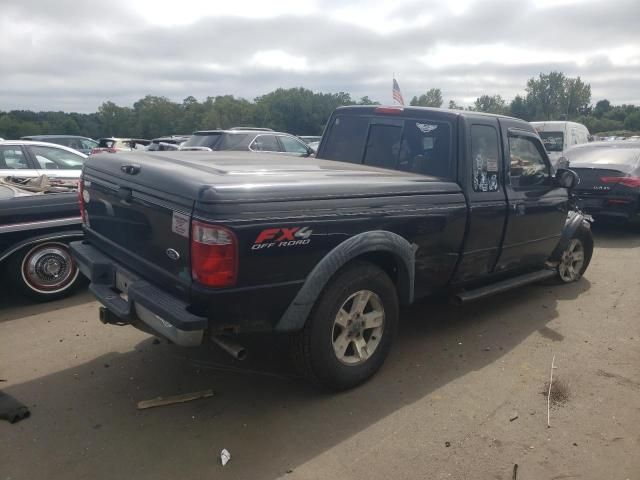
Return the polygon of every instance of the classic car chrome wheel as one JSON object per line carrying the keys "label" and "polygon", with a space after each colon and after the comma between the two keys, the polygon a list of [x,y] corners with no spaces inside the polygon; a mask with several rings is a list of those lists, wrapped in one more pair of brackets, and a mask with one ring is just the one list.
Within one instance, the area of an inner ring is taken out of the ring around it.
{"label": "classic car chrome wheel", "polygon": [[34,246],[23,256],[21,264],[21,274],[25,285],[35,293],[46,295],[58,294],[73,285],[78,276],[79,272],[73,260],[66,244],[57,242],[49,242]]}
{"label": "classic car chrome wheel", "polygon": [[384,329],[385,314],[383,305],[378,295],[368,290],[361,290],[348,297],[339,310],[334,320],[332,335],[332,343],[335,354],[339,361],[348,365],[357,365],[367,360],[375,351],[380,343]]}

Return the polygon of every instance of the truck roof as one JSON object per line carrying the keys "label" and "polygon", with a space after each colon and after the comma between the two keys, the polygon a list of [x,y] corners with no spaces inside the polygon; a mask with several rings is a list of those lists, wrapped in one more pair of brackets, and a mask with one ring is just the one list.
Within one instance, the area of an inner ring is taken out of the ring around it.
{"label": "truck roof", "polygon": [[435,113],[442,117],[449,117],[453,119],[460,117],[470,118],[477,117],[507,118],[528,125],[530,124],[523,120],[517,118],[504,115],[499,115],[488,113],[463,110],[448,109],[428,107],[410,106],[387,106],[381,105],[369,106],[356,105],[358,106],[346,106],[338,107],[334,112],[345,113],[374,114],[386,113],[392,115],[395,110],[400,117],[413,116],[419,117],[427,113]]}

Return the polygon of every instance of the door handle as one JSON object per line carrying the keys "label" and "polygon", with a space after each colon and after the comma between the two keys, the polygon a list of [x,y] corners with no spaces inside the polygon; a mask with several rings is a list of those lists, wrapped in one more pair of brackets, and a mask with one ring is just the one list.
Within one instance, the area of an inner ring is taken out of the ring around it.
{"label": "door handle", "polygon": [[521,203],[514,203],[513,205],[512,203],[512,208],[515,215],[524,215],[526,212],[526,208],[525,204]]}

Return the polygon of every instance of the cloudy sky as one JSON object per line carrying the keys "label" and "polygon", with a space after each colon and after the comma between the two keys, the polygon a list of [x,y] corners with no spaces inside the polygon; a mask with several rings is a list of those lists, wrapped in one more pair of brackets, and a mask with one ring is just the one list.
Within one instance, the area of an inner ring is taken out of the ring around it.
{"label": "cloudy sky", "polygon": [[442,89],[444,99],[468,105],[480,94],[499,94],[508,99],[523,91],[527,78],[556,69],[572,76],[579,75],[592,86],[593,101],[606,97],[614,103],[640,103],[640,0],[444,0],[183,0],[171,2],[159,0],[0,0],[0,110],[23,109],[92,112],[106,99],[126,106],[147,94],[162,95],[178,101],[191,94],[200,99],[210,95],[231,94],[251,99],[279,87],[303,86],[321,92],[349,92],[355,97],[366,95],[384,103],[391,103],[391,79],[394,71],[406,100],[435,86]]}

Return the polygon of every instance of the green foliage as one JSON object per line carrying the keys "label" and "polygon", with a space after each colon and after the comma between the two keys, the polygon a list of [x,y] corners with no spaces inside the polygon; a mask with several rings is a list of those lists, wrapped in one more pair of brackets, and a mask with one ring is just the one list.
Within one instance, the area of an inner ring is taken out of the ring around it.
{"label": "green foliage", "polygon": [[[366,95],[355,102],[347,92],[321,93],[302,88],[281,88],[256,98],[252,101],[228,95],[211,96],[201,101],[190,95],[179,104],[164,97],[148,95],[134,103],[132,107],[120,106],[110,101],[104,102],[95,113],[36,112],[24,110],[0,112],[0,136],[7,139],[36,134],[75,134],[95,138],[111,136],[152,138],[170,134],[189,134],[196,130],[248,126],[265,127],[300,135],[320,135],[332,110],[341,105],[379,105]],[[570,78],[559,72],[550,72],[528,80],[524,95],[517,95],[509,104],[499,95],[481,95],[468,110],[510,115],[527,121],[540,120],[574,120],[586,125],[591,133],[610,131],[631,130],[640,131],[640,107],[632,105],[613,105],[606,99],[600,100],[591,108],[591,87],[578,77]],[[410,105],[440,107],[444,104],[440,88],[431,88],[426,93],[412,98]],[[448,109],[464,109],[453,100],[448,103]]]}
{"label": "green foliage", "polygon": [[508,113],[505,100],[499,95],[482,95],[475,100],[473,110],[475,111],[496,114],[504,114]]}
{"label": "green foliage", "polygon": [[640,111],[635,111],[637,112],[632,113],[625,118],[624,123],[624,128],[627,130],[640,131]]}
{"label": "green foliage", "polygon": [[441,89],[437,88],[432,88],[425,93],[419,97],[414,96],[410,102],[410,106],[420,106],[440,108],[443,102]]}

